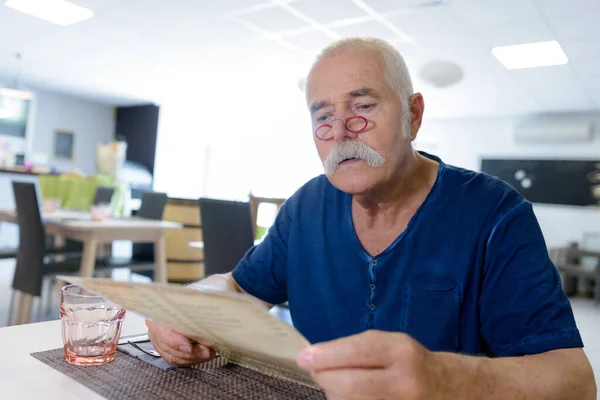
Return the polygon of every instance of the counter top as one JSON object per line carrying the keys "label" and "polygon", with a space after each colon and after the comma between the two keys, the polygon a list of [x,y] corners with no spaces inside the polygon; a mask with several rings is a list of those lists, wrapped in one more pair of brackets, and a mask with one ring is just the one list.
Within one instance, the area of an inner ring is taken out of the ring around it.
{"label": "counter top", "polygon": [[46,167],[36,169],[35,167],[34,169],[29,171],[24,168],[26,167],[20,166],[16,166],[11,168],[6,168],[0,167],[0,173],[11,174],[15,174],[35,176],[43,174],[46,174],[50,172],[50,169]]}

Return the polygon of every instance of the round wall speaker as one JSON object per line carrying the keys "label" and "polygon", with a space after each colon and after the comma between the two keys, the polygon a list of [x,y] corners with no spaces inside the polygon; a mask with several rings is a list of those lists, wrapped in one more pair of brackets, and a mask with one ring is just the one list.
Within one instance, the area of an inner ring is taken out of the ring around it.
{"label": "round wall speaker", "polygon": [[438,61],[440,60],[430,62],[422,66],[419,72],[419,75],[421,79],[437,88],[444,88],[455,84],[461,81],[464,75],[463,69],[456,63],[449,61]]}

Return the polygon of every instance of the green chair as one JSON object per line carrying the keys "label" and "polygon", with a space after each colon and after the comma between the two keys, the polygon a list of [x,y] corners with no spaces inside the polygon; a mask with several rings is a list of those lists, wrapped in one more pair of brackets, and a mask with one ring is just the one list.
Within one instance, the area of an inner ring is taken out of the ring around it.
{"label": "green chair", "polygon": [[61,201],[62,207],[66,209],[89,210],[89,208],[92,203],[95,192],[95,183],[91,181],[79,179],[71,179],[67,181],[68,183],[68,188]]}
{"label": "green chair", "polygon": [[100,174],[92,178],[88,178],[76,176],[60,175],[41,175],[39,178],[39,186],[42,199],[59,199],[61,202],[61,207],[67,209],[74,209],[88,211],[93,202],[98,187],[110,187],[114,186],[114,181],[111,176]]}

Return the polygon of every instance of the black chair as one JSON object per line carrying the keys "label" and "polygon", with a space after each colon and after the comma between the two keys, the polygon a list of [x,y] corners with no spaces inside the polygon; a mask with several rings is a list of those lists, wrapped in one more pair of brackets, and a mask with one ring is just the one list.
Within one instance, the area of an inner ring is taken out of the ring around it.
{"label": "black chair", "polygon": [[112,187],[103,186],[99,186],[96,191],[93,201],[94,206],[95,205],[102,204],[110,204],[114,193],[114,188]]}
{"label": "black chair", "polygon": [[[141,204],[136,216],[142,218],[156,220],[161,220],[167,200],[167,194],[165,193],[147,191],[142,194]],[[154,261],[154,247],[153,243],[134,243],[132,246],[132,259],[139,262],[144,261],[151,263]]]}
{"label": "black chair", "polygon": [[[29,321],[32,302],[33,297],[41,297],[44,281],[52,282],[56,275],[79,274],[81,262],[81,253],[54,253],[55,249],[49,250],[46,246],[46,236],[38,204],[35,183],[13,182],[13,186],[19,229],[19,244],[16,267],[12,285],[14,291],[9,312],[9,325],[11,324],[13,306],[18,293],[20,313],[16,317],[16,324],[25,323]],[[128,267],[127,263],[112,260],[108,262],[97,260],[95,267],[95,272],[101,272],[108,269]],[[52,294],[52,285],[49,286],[48,295]],[[40,311],[42,303],[40,298]]]}
{"label": "black chair", "polygon": [[142,194],[140,207],[136,215],[141,218],[151,219],[156,220],[161,220],[166,203],[168,198],[166,193],[158,192],[147,191]]}
{"label": "black chair", "polygon": [[597,302],[599,306],[600,304],[600,266],[599,266],[597,267],[596,268],[596,281],[595,285],[596,285],[594,292],[594,297],[596,300],[596,304]]}
{"label": "black chair", "polygon": [[[577,294],[580,287],[582,287],[586,295],[593,297],[598,304],[600,304],[600,252],[580,249],[578,243],[573,242],[567,247],[549,248],[549,255],[552,262],[558,270],[561,276],[561,282],[563,290],[567,296],[572,296]],[[592,268],[586,268],[582,262],[585,257],[591,260],[587,261],[596,265]]]}
{"label": "black chair", "polygon": [[227,273],[232,271],[243,256],[254,245],[253,224],[250,203],[233,201],[199,198],[199,204],[202,234],[204,245],[204,263],[206,276],[214,274]]}
{"label": "black chair", "polygon": [[[69,274],[79,272],[80,259],[72,259],[64,255],[48,256],[46,245],[46,237],[39,209],[35,185],[34,183],[13,182],[13,186],[19,229],[19,245],[16,266],[12,286],[14,291],[10,309],[12,311],[15,298],[19,294],[19,307],[21,311],[17,317],[17,323],[24,323],[28,322],[31,309],[32,298],[41,296],[44,277],[48,275]],[[9,312],[9,326],[12,318],[13,313]],[[62,262],[54,262],[57,257],[61,258]]]}

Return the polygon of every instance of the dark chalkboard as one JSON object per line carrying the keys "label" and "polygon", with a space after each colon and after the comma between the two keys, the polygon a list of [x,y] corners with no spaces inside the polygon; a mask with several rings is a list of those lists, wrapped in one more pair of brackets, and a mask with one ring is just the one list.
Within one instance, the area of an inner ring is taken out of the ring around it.
{"label": "dark chalkboard", "polygon": [[600,165],[600,161],[588,160],[566,160],[482,159],[481,164],[481,171],[497,177],[512,185],[527,199],[533,203],[540,203],[581,206],[596,205],[599,203],[593,197],[591,188],[594,184],[590,181],[590,176]]}

